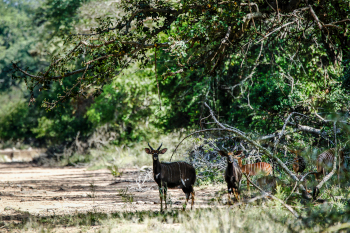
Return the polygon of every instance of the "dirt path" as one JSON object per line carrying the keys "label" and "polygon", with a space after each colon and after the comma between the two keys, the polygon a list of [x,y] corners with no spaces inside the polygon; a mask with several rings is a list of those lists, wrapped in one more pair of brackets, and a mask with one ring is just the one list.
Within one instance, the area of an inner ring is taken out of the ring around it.
{"label": "dirt path", "polygon": [[[157,185],[151,178],[152,171],[141,172],[139,169],[122,169],[123,175],[119,178],[114,178],[108,170],[100,170],[90,171],[85,168],[72,168],[68,167],[60,168],[34,167],[29,163],[1,163],[0,168],[0,212],[2,216],[10,216],[14,214],[18,211],[24,211],[37,216],[70,214],[80,212],[96,211],[108,213],[112,212],[123,211],[160,210],[159,197]],[[196,200],[195,207],[210,207],[211,201],[217,191],[223,187],[218,186],[214,187],[196,188]],[[170,189],[169,193],[172,204],[172,208],[182,208],[185,196],[181,189]]]}

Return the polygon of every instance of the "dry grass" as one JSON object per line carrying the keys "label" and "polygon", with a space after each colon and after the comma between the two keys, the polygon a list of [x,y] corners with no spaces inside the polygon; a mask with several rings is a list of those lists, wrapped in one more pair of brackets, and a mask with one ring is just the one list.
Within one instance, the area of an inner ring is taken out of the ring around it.
{"label": "dry grass", "polygon": [[170,211],[162,214],[158,212],[147,211],[145,212],[133,212],[117,213],[109,215],[97,213],[92,213],[69,216],[57,216],[49,218],[37,218],[33,217],[24,224],[20,224],[12,228],[26,232],[58,232],[173,232],[244,232],[318,232],[330,226],[335,229],[337,226],[344,227],[348,226],[337,222],[329,225],[316,219],[309,220],[307,225],[303,219],[296,219],[287,211],[271,201],[258,205],[251,204],[233,208],[228,207],[209,209],[197,209],[194,211]]}
{"label": "dry grass", "polygon": [[[91,154],[94,159],[92,160],[91,165],[91,169],[115,165],[116,165],[120,168],[131,167],[138,166],[139,167],[152,165],[152,159],[150,155],[146,154],[144,149],[148,147],[147,142],[142,143],[136,143],[133,147],[129,147],[125,145],[119,146],[110,146],[102,150],[100,149],[95,149],[91,150]],[[158,148],[161,143],[163,143],[162,148],[168,148],[168,151],[163,155],[161,155],[160,160],[163,161],[169,161],[172,154],[176,146],[179,142],[183,136],[180,132],[177,132],[166,135],[157,137],[158,139],[153,139],[149,141],[150,145],[154,148]],[[172,160],[185,160],[188,156],[186,153],[188,148],[192,145],[190,141],[185,141],[173,157]]]}

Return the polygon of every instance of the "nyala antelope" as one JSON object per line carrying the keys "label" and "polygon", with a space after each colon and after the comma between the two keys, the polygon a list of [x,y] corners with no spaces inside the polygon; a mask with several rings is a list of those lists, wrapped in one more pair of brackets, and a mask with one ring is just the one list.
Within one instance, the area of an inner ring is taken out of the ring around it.
{"label": "nyala antelope", "polygon": [[[320,175],[326,175],[326,170],[332,170],[333,163],[334,159],[335,152],[335,148],[331,148],[318,155],[316,164],[317,168],[317,173],[315,173],[315,176],[317,180],[322,176]],[[340,165],[340,169],[345,172],[347,172],[346,166],[344,158],[344,152],[341,150],[339,150]]]}
{"label": "nyala antelope", "polygon": [[[269,163],[263,162],[258,162],[258,163],[242,165],[242,159],[241,155],[242,151],[238,151],[241,153],[239,153],[234,157],[238,159],[237,160],[240,168],[241,168],[242,172],[249,176],[261,175],[266,176],[267,176],[272,173],[272,167]],[[250,183],[248,179],[247,182],[247,189],[250,190]]]}
{"label": "nyala antelope", "polygon": [[291,150],[291,152],[295,154],[295,158],[294,158],[292,167],[294,172],[297,174],[301,173],[305,170],[306,166],[306,162],[304,158],[298,154],[301,152],[298,150]]}
{"label": "nyala antelope", "polygon": [[[223,151],[218,151],[221,156],[227,157],[227,165],[225,173],[225,180],[227,184],[228,190],[228,203],[232,205],[231,195],[233,192],[237,200],[239,200],[239,196],[240,192],[239,189],[242,176],[242,172],[238,164],[234,161],[235,157],[233,157],[233,152],[231,152],[227,153]],[[241,153],[241,150],[236,153]]]}
{"label": "nyala antelope", "polygon": [[[335,148],[331,148],[318,155],[316,163],[317,169],[317,173],[315,173],[315,177],[318,181],[322,175],[325,176],[326,174],[326,170],[332,170],[332,168],[334,160],[335,152]],[[339,153],[340,163],[340,169],[344,172],[346,176],[348,171],[346,167],[343,150],[339,150],[338,153]],[[315,187],[314,187],[312,195],[314,200],[316,200],[317,196],[319,195],[320,191],[317,186]]]}
{"label": "nyala antelope", "polygon": [[186,196],[186,200],[184,208],[184,211],[191,194],[192,197],[191,210],[194,204],[194,198],[195,194],[193,188],[196,178],[196,174],[195,170],[193,166],[185,162],[179,162],[159,163],[159,154],[163,154],[167,151],[167,147],[161,150],[162,144],[160,145],[158,149],[154,150],[148,143],[149,148],[145,148],[146,154],[151,154],[153,158],[153,165],[154,181],[158,184],[159,188],[160,199],[161,205],[161,211],[163,211],[163,206],[162,202],[164,196],[165,205],[165,209],[167,209],[166,195],[168,188],[174,188],[179,186],[182,189]]}

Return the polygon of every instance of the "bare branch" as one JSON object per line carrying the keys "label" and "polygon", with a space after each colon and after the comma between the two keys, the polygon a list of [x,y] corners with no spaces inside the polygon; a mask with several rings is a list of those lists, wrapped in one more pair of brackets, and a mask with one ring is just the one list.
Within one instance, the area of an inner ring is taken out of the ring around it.
{"label": "bare branch", "polygon": [[[259,149],[265,154],[272,159],[276,161],[279,165],[293,180],[298,181],[300,181],[277,156],[272,153],[267,149],[261,146],[261,145],[254,141],[249,138],[243,134],[238,130],[232,127],[229,129],[227,128],[217,120],[212,110],[207,103],[204,103],[204,105],[208,108],[213,119],[221,128],[234,133],[241,138],[245,140]],[[299,187],[303,192],[305,198],[309,198],[306,190],[303,186],[304,185],[300,184]]]}
{"label": "bare branch", "polygon": [[193,135],[199,133],[210,131],[229,131],[230,133],[230,130],[217,128],[212,128],[214,129],[208,129],[196,131],[188,135],[181,140],[179,144],[178,144],[173,152],[173,154],[171,155],[170,162],[172,158],[172,157],[176,151],[177,149],[184,140]]}
{"label": "bare branch", "polygon": [[[28,76],[34,78],[34,79],[43,81],[46,80],[59,80],[61,79],[75,74],[84,72],[86,69],[87,68],[82,68],[74,71],[65,73],[64,75],[51,77],[38,76],[32,75],[18,67],[15,63],[12,63],[14,68],[19,71]],[[91,66],[87,69],[89,70],[93,68],[95,66]]]}
{"label": "bare branch", "polygon": [[322,30],[323,27],[320,21],[314,11],[312,7],[311,6],[310,4],[309,6],[310,12],[313,17],[317,23],[320,30]]}
{"label": "bare branch", "polygon": [[128,41],[123,41],[121,42],[116,40],[112,40],[101,44],[89,44],[87,41],[83,41],[80,43],[90,48],[98,48],[115,43],[116,42],[127,45],[132,45],[138,47],[148,48],[159,47],[168,47],[169,45],[169,43],[163,43],[147,44],[143,44],[138,42]]}
{"label": "bare branch", "polygon": [[299,218],[299,216],[297,212],[293,210],[291,206],[287,205],[285,202],[271,194],[268,193],[263,190],[251,181],[248,176],[244,173],[243,173],[248,181],[256,188],[263,193],[263,195],[269,196],[269,197],[273,198],[273,199],[278,201],[283,205],[297,218]]}
{"label": "bare branch", "polygon": [[261,39],[257,42],[255,43],[259,43],[264,40],[272,34],[279,30],[292,24],[296,23],[296,19],[295,21],[290,22],[283,25],[275,29],[271,32],[266,35]]}

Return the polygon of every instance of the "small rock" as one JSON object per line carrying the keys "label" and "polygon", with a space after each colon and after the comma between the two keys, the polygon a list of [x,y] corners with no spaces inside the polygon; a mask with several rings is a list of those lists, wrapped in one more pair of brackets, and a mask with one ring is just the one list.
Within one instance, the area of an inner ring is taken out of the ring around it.
{"label": "small rock", "polygon": [[145,201],[145,204],[154,204],[154,202],[152,201]]}
{"label": "small rock", "polygon": [[21,191],[24,191],[24,188],[22,186]]}
{"label": "small rock", "polygon": [[177,205],[181,205],[181,202],[180,201],[176,201],[172,204]]}
{"label": "small rock", "polygon": [[148,171],[152,170],[152,167],[150,166],[142,166],[140,170],[141,172]]}
{"label": "small rock", "polygon": [[15,209],[9,206],[8,206],[4,208],[5,212],[7,210],[11,210]]}
{"label": "small rock", "polygon": [[87,194],[83,193],[85,194],[80,195],[85,198],[86,196],[87,198]]}
{"label": "small rock", "polygon": [[137,201],[136,204],[145,204],[145,202],[143,201]]}
{"label": "small rock", "polygon": [[19,188],[23,187],[19,184],[16,186]]}
{"label": "small rock", "polygon": [[21,200],[20,202],[24,202],[26,200],[22,199]]}

